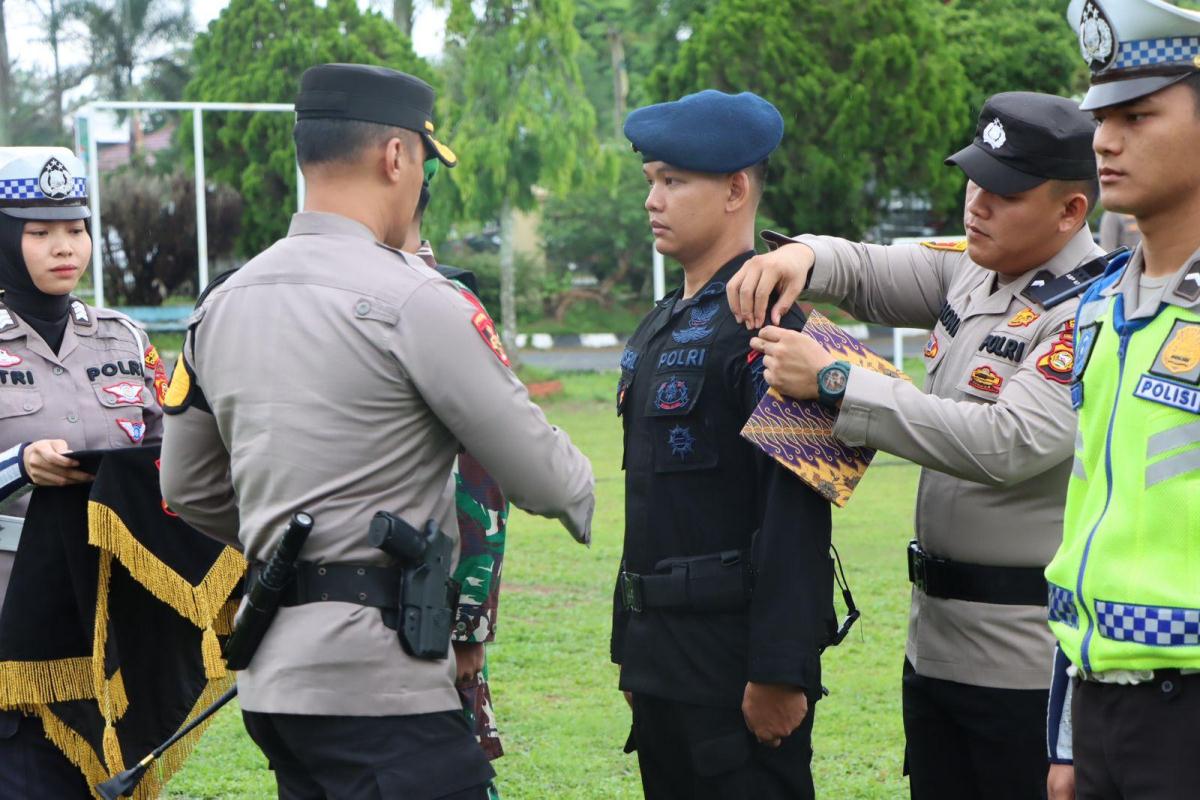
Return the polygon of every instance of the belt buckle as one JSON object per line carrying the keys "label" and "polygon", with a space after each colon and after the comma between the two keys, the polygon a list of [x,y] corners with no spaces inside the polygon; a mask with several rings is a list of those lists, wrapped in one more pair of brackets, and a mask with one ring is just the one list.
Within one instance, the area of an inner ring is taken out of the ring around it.
{"label": "belt buckle", "polygon": [[643,611],[642,602],[641,575],[622,571],[621,576],[621,585],[622,603],[627,610],[639,613]]}

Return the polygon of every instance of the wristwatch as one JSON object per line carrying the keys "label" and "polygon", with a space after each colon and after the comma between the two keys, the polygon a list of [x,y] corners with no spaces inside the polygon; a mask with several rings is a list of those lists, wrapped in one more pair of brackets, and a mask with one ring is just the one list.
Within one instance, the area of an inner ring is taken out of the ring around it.
{"label": "wristwatch", "polygon": [[816,379],[818,390],[818,402],[831,410],[836,410],[844,395],[848,381],[850,369],[850,364],[845,361],[836,361],[820,369]]}

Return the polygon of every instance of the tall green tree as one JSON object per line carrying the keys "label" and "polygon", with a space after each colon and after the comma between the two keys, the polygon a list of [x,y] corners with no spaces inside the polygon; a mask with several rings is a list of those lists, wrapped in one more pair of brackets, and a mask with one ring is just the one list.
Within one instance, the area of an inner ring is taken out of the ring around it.
{"label": "tall green tree", "polygon": [[468,0],[452,0],[447,26],[447,56],[450,63],[442,106],[450,140],[461,158],[459,167],[449,172],[454,197],[467,216],[480,220],[499,218],[501,231],[501,313],[503,333],[510,352],[515,352],[516,315],[513,240],[514,212],[535,206],[534,186],[565,191],[595,153],[594,111],[585,98],[576,58],[580,47],[572,0],[485,0],[482,4]]}
{"label": "tall green tree", "polygon": [[[388,19],[376,12],[361,13],[354,0],[330,0],[324,8],[309,0],[234,0],[197,40],[193,52],[194,77],[185,90],[189,100],[293,103],[303,70],[328,61],[385,65],[433,81],[432,69],[413,53],[409,39]],[[296,173],[292,114],[229,112],[204,114],[206,165],[213,179],[238,189],[245,202],[238,248],[244,254],[256,253],[287,233],[288,209],[294,207]],[[184,138],[190,142],[190,125],[184,125]]]}
{"label": "tall green tree", "polygon": [[946,9],[944,22],[947,42],[962,64],[968,78],[970,113],[957,128],[963,144],[973,136],[976,116],[989,96],[1006,91],[1033,91],[1067,96],[1085,90],[1089,74],[1079,52],[1077,41],[1066,22],[1067,0],[954,0]]}
{"label": "tall green tree", "polygon": [[[90,50],[88,72],[99,80],[100,92],[109,99],[128,100],[166,97],[176,99],[186,79],[182,70],[186,60],[184,44],[191,37],[193,26],[189,4],[180,0],[69,0],[64,6],[64,11],[82,20],[89,29],[88,45]],[[130,113],[130,141],[132,152],[139,149],[142,136],[140,113]]]}
{"label": "tall green tree", "polygon": [[955,53],[947,45],[934,4],[927,0],[724,0],[707,11],[680,50],[679,60],[658,85],[659,100],[708,87],[733,92],[751,90],[774,102],[785,119],[784,141],[771,159],[765,203],[767,214],[789,229],[858,237],[877,220],[882,204],[894,191],[922,193],[944,204],[957,195],[962,179],[941,163],[957,140],[959,121],[968,116],[966,77]]}

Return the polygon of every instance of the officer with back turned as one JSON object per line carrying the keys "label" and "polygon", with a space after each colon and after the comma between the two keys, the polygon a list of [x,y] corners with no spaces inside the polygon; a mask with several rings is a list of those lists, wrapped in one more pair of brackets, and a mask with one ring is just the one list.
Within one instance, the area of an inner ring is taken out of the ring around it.
{"label": "officer with back turned", "polygon": [[[455,154],[433,137],[433,90],[416,78],[381,67],[332,64],[310,68],[302,77],[294,136],[307,187],[305,210],[294,217],[288,234],[211,291],[195,312],[168,396],[162,465],[163,497],[187,522],[215,537],[242,546],[251,563],[267,558],[284,523],[297,508],[310,512],[316,523],[299,559],[306,563],[250,663],[237,679],[246,727],[275,770],[281,797],[408,797],[483,799],[493,772],[464,720],[454,687],[455,659],[411,656],[398,640],[394,607],[375,589],[396,572],[389,558],[368,543],[368,526],[376,512],[387,511],[420,530],[430,521],[457,542],[452,464],[461,445],[474,454],[516,506],[559,519],[576,540],[589,541],[593,501],[591,467],[562,431],[549,425],[509,367],[493,328],[475,323],[475,309],[454,286],[419,260],[400,252],[417,202],[427,158],[454,166]],[[441,643],[449,649],[449,616]]]}

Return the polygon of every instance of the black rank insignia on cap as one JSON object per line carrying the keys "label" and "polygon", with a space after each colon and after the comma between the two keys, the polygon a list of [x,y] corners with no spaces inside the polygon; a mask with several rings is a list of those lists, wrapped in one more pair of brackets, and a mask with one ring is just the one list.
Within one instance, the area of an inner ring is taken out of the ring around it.
{"label": "black rank insignia on cap", "polygon": [[1102,71],[1112,64],[1117,54],[1118,44],[1111,24],[1101,7],[1091,0],[1087,0],[1083,8],[1079,30],[1079,41],[1082,54],[1092,72]]}
{"label": "black rank insignia on cap", "polygon": [[58,200],[64,199],[70,195],[73,187],[72,177],[64,164],[56,158],[51,157],[44,165],[39,176],[39,187],[42,193],[49,199]]}

